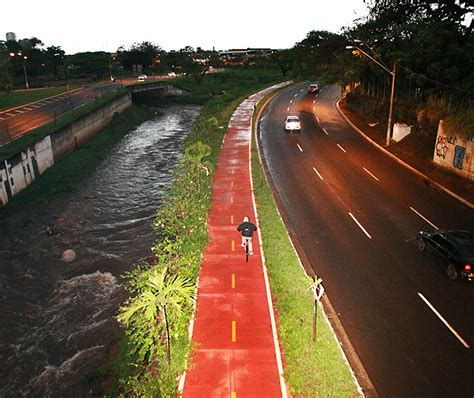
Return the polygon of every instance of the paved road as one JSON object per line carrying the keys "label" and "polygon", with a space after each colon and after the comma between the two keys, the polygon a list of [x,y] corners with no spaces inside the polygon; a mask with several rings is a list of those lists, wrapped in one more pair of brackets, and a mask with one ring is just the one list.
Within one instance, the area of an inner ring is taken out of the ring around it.
{"label": "paved road", "polygon": [[[474,211],[451,197],[427,185],[420,179],[370,145],[347,125],[338,114],[333,104],[339,93],[334,89],[326,89],[316,97],[306,92],[306,85],[301,84],[278,95],[262,115],[260,132],[262,149],[289,220],[315,272],[323,277],[328,295],[340,318],[380,397],[472,397],[474,393],[473,368],[474,327],[473,286],[465,282],[453,282],[447,279],[442,262],[434,254],[418,252],[415,238],[418,231],[424,229],[474,229]],[[285,134],[282,121],[287,114],[298,114],[302,120],[302,132],[298,134]],[[451,331],[429,307],[433,306],[450,326]]]}
{"label": "paved road", "polygon": [[120,87],[120,82],[112,83],[101,83],[85,86],[79,89],[48,98],[5,111],[0,112],[0,145],[3,145],[40,126],[53,121],[65,113],[82,105],[106,94]]}

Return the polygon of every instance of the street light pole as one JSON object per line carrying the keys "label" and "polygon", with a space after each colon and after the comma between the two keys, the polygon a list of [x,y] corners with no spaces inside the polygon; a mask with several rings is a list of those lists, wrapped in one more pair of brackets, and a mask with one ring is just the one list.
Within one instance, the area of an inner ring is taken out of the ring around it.
{"label": "street light pole", "polygon": [[26,61],[28,58],[27,56],[23,56],[23,68],[24,72],[25,82],[26,89],[29,89],[29,85],[28,80],[26,66]]}
{"label": "street light pole", "polygon": [[387,126],[386,141],[386,146],[390,146],[391,134],[391,127],[393,111],[394,97],[395,90],[396,70],[396,62],[394,62],[392,71],[388,69],[385,65],[378,61],[360,48],[356,46],[346,46],[346,49],[356,49],[367,57],[392,76],[390,103],[389,113]]}
{"label": "street light pole", "polygon": [[395,90],[396,68],[396,62],[394,62],[393,65],[393,72],[391,72],[392,78],[391,93],[390,100],[390,104],[388,120],[387,129],[386,140],[386,144],[387,148],[390,144],[391,134],[391,128],[393,111],[394,95]]}

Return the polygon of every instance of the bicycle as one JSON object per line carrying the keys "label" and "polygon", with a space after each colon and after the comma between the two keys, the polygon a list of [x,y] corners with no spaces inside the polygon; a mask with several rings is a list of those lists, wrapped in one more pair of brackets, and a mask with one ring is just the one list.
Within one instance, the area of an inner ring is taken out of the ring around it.
{"label": "bicycle", "polygon": [[250,255],[249,250],[249,239],[252,239],[250,238],[245,238],[244,241],[245,256],[246,262],[248,262],[249,256]]}

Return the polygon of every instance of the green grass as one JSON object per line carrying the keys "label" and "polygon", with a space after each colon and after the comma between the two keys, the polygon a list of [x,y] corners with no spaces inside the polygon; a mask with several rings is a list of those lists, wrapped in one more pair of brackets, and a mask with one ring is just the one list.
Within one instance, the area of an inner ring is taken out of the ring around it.
{"label": "green grass", "polygon": [[92,101],[76,109],[66,113],[55,121],[40,127],[27,134],[26,134],[10,143],[0,147],[0,161],[5,159],[29,147],[33,146],[36,142],[49,135],[59,130],[83,116],[91,112],[102,105],[127,92],[127,88],[122,88],[97,99],[96,101]]}
{"label": "green grass", "polygon": [[271,189],[265,177],[259,160],[255,142],[253,142],[252,155],[252,166],[255,192],[263,240],[263,247],[266,259],[273,299],[277,314],[279,335],[282,346],[285,366],[285,378],[293,397],[356,397],[360,396],[347,364],[343,358],[330,326],[322,313],[322,307],[318,307],[317,333],[317,341],[313,342],[312,336],[313,320],[313,295],[308,289],[310,283],[301,266],[288,236],[286,228],[278,213]]}
{"label": "green grass", "polygon": [[0,111],[6,109],[12,108],[53,96],[63,93],[67,91],[67,87],[55,87],[53,88],[36,89],[26,90],[13,91],[9,93],[0,92]]}

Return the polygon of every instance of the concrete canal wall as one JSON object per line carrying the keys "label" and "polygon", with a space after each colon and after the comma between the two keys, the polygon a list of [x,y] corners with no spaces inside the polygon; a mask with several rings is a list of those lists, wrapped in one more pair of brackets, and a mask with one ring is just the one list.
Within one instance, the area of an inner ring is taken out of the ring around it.
{"label": "concrete canal wall", "polygon": [[16,195],[33,182],[36,178],[66,155],[74,151],[109,124],[115,113],[120,113],[132,105],[132,94],[129,92],[118,97],[85,115],[53,134],[49,135],[37,142],[33,146],[18,153],[3,161],[0,167],[0,208],[4,206]]}

